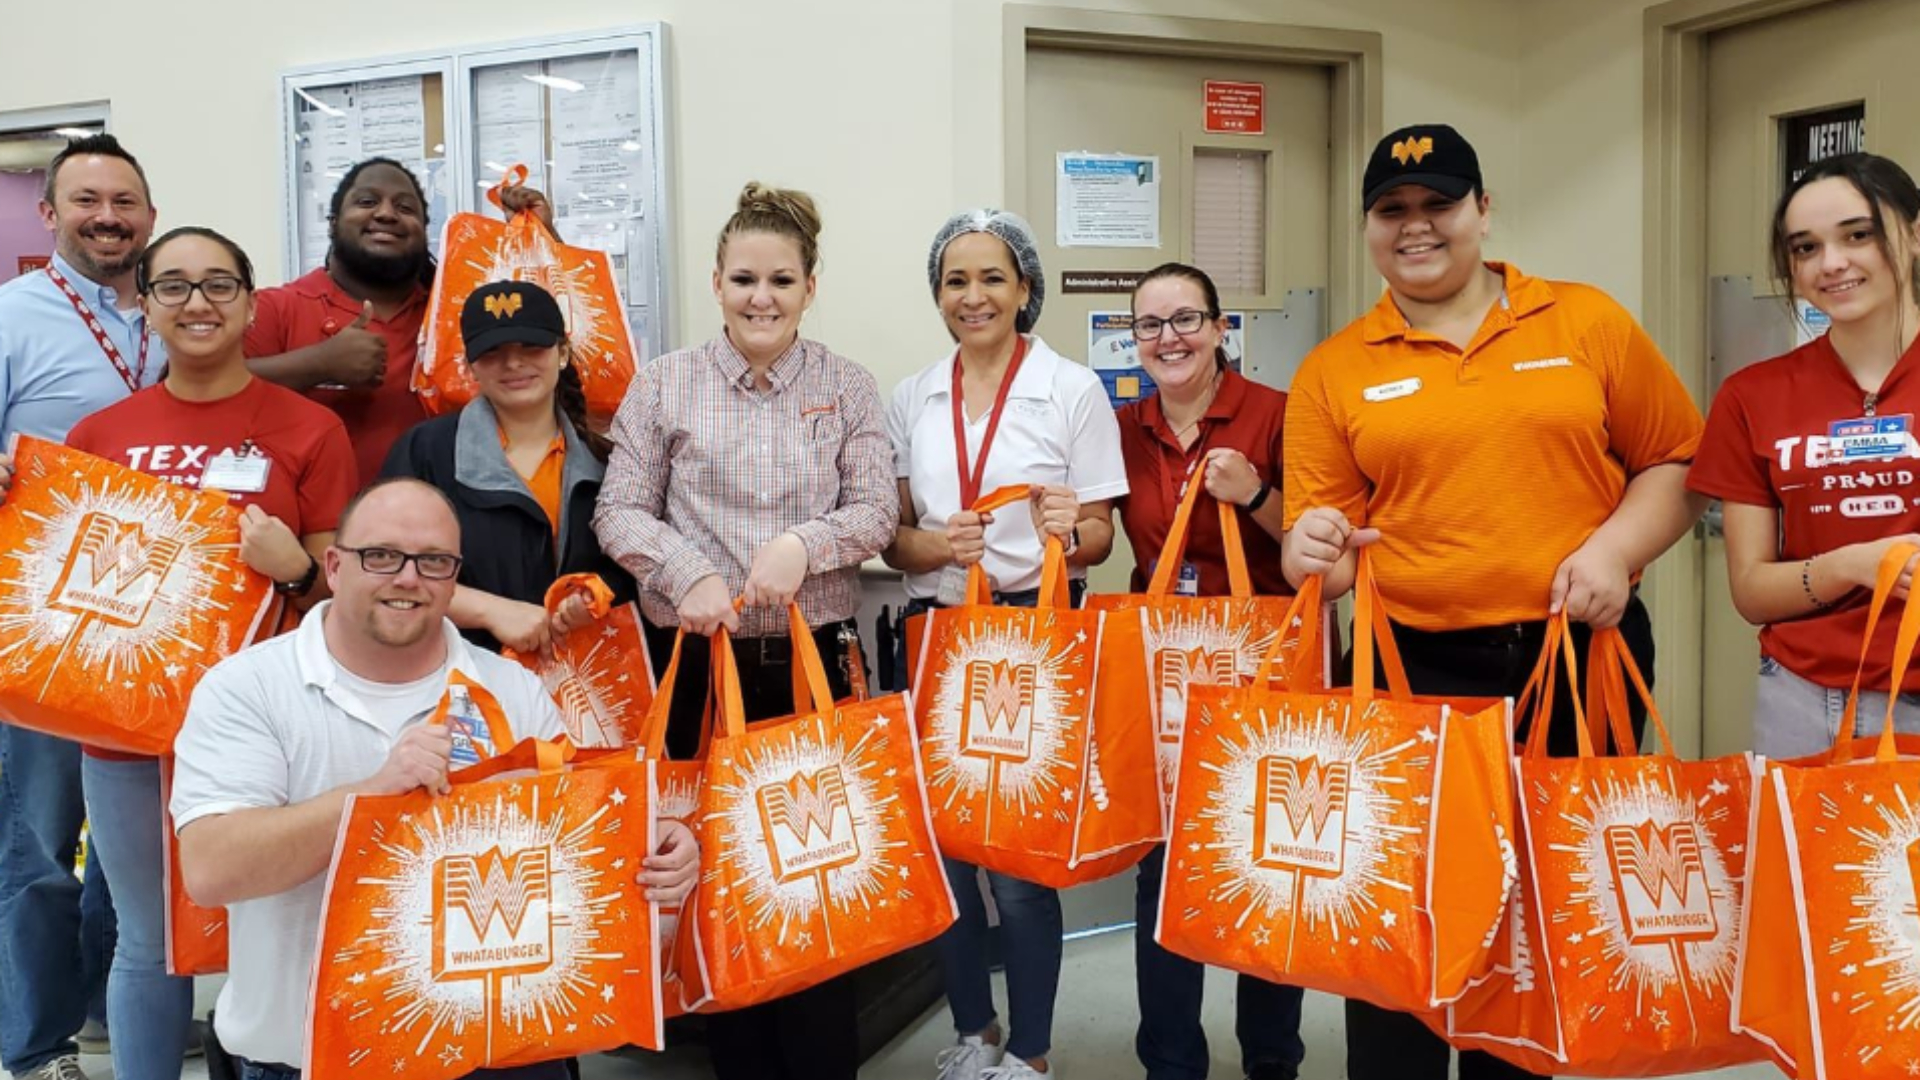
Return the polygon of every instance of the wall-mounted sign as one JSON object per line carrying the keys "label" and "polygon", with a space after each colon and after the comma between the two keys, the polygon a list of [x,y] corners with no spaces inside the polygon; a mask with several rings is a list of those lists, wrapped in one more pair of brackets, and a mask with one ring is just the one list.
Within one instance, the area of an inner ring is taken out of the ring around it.
{"label": "wall-mounted sign", "polygon": [[1866,115],[1864,102],[1780,119],[1784,185],[1790,185],[1812,164],[1838,155],[1866,151],[1865,123]]}
{"label": "wall-mounted sign", "polygon": [[1206,80],[1204,84],[1204,130],[1210,134],[1264,135],[1264,85],[1259,83],[1213,80]]}
{"label": "wall-mounted sign", "polygon": [[1156,248],[1160,247],[1160,178],[1158,157],[1123,154],[1081,153],[1058,153],[1056,176],[1056,247],[1133,247]]}
{"label": "wall-mounted sign", "polygon": [[1062,272],[1060,293],[1065,294],[1130,294],[1144,275],[1145,271],[1129,270],[1068,270]]}

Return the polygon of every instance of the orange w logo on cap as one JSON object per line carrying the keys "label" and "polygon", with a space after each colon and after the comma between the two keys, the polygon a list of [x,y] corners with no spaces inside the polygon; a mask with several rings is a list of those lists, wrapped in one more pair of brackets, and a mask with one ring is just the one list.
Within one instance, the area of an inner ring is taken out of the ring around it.
{"label": "orange w logo on cap", "polygon": [[523,297],[519,293],[488,295],[484,301],[485,310],[496,318],[510,317],[518,313],[523,304]]}
{"label": "orange w logo on cap", "polygon": [[1427,136],[1416,139],[1411,137],[1394,143],[1390,154],[1404,167],[1410,160],[1416,164],[1420,163],[1426,155],[1432,153],[1434,148],[1432,138]]}

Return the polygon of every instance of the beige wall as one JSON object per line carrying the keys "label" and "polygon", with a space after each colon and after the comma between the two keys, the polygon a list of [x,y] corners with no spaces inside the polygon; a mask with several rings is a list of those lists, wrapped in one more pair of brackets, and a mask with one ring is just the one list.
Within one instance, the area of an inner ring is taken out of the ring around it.
{"label": "beige wall", "polygon": [[[517,0],[341,0],[269,21],[235,8],[226,17],[192,16],[133,0],[110,0],[83,33],[57,5],[26,5],[13,14],[0,49],[0,111],[108,98],[116,131],[149,167],[165,223],[208,223],[240,238],[272,277],[280,265],[281,162],[277,78],[282,69],[443,47],[660,20],[671,26],[671,114],[678,276],[677,343],[710,335],[716,322],[708,290],[712,236],[747,178],[805,187],[821,199],[827,227],[820,299],[807,330],[874,369],[885,387],[931,360],[946,343],[924,285],[924,240],[954,208],[1002,199],[1002,0],[578,0],[562,5],[529,5]],[[1544,0],[1109,0],[1073,5],[1128,12],[1370,30],[1383,34],[1386,124],[1447,119],[1479,145],[1502,214],[1493,250],[1555,275],[1591,278],[1632,301],[1638,299],[1638,5]]]}

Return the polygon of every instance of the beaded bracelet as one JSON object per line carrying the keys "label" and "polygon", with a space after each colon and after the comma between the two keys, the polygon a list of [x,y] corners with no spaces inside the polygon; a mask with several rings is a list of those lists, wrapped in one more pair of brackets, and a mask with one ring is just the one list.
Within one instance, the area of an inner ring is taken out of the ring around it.
{"label": "beaded bracelet", "polygon": [[1824,608],[1829,606],[1828,602],[1820,600],[1813,591],[1810,580],[1813,557],[1803,561],[1801,579],[1804,592],[1809,602],[1817,608]]}

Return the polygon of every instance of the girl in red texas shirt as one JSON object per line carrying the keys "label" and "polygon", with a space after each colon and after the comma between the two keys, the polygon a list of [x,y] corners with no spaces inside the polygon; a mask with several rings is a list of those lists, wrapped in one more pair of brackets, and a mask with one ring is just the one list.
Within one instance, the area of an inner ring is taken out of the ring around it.
{"label": "girl in red texas shirt", "polygon": [[[1773,268],[1779,283],[1832,319],[1826,336],[1730,376],[1716,397],[1689,479],[1691,489],[1723,500],[1727,557],[1733,601],[1746,620],[1760,626],[1762,654],[1755,718],[1755,750],[1789,760],[1831,747],[1858,662],[1871,584],[1883,553],[1898,540],[1920,542],[1920,448],[1913,419],[1920,410],[1920,294],[1915,261],[1920,251],[1920,188],[1900,165],[1873,154],[1849,154],[1816,163],[1788,187],[1776,208],[1772,232]],[[1895,619],[1883,619],[1865,671],[1859,719],[1863,734],[1878,731],[1886,709]],[[1900,689],[1896,728],[1920,732],[1920,671]],[[1904,599],[1915,566],[1910,559],[1895,594]]]}

